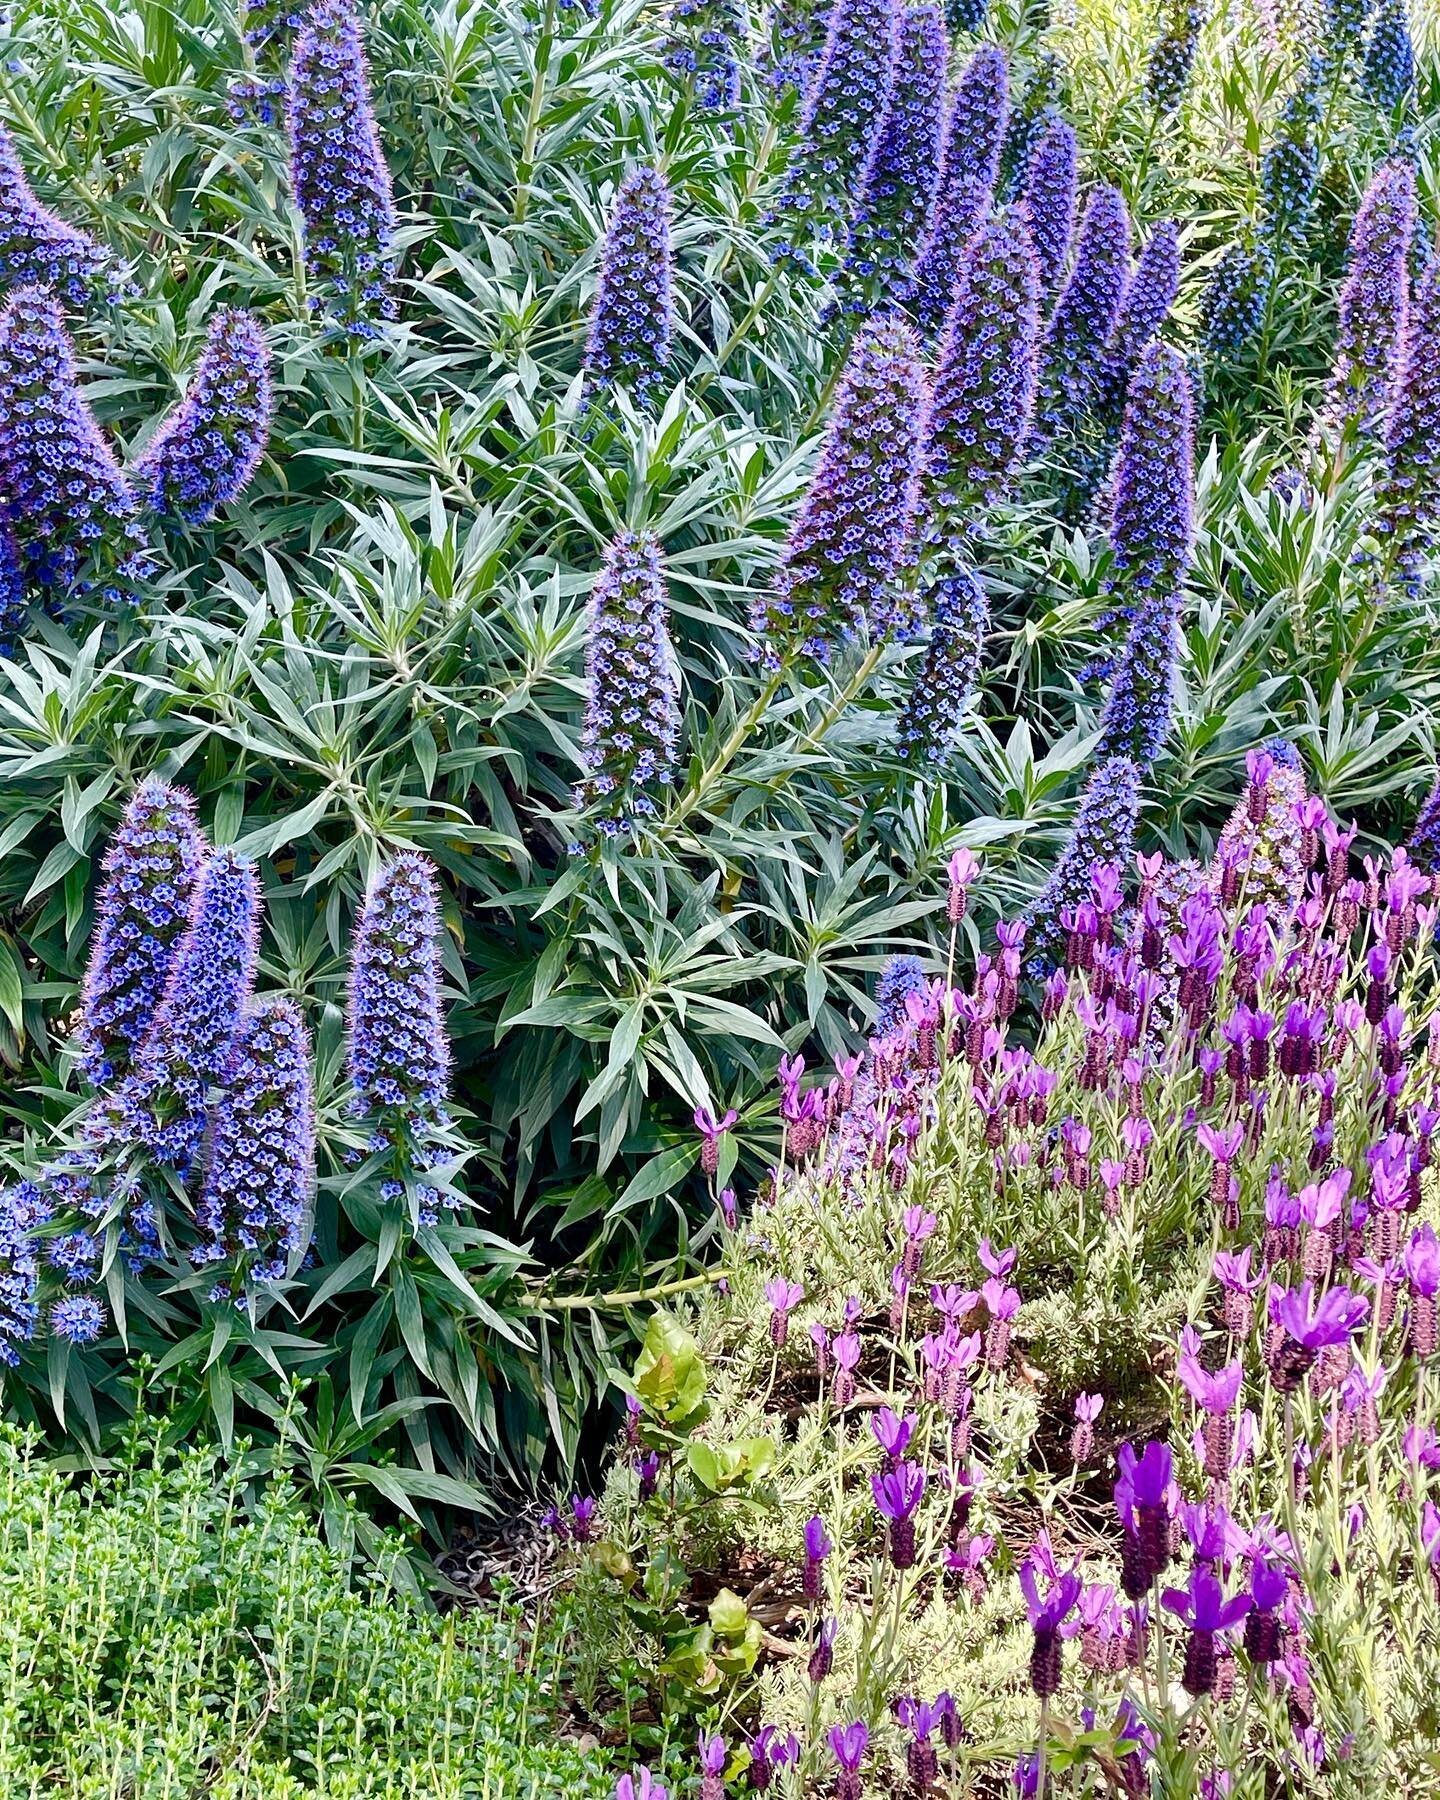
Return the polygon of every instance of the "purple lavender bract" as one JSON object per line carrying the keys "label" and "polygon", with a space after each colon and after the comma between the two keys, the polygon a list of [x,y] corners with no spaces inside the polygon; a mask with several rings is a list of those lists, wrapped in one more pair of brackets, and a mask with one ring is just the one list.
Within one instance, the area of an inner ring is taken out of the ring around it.
{"label": "purple lavender bract", "polygon": [[897,753],[909,762],[940,762],[955,744],[978,673],[990,619],[989,603],[976,577],[967,570],[941,579],[930,594],[931,634],[925,655],[911,681],[897,730]]}
{"label": "purple lavender bract", "polygon": [[1074,232],[1077,200],[1077,140],[1072,126],[1058,118],[1048,125],[1036,146],[1029,167],[1024,203],[1043,294],[1053,294],[1064,276]]}
{"label": "purple lavender bract", "polygon": [[913,333],[893,318],[871,324],[858,338],[845,367],[818,468],[786,546],[772,592],[756,598],[750,620],[762,666],[774,671],[797,652],[826,662],[839,638],[866,628],[875,638],[890,631],[899,618],[894,579],[909,546],[914,520],[924,378]]}
{"label": "purple lavender bract", "polygon": [[413,1128],[444,1124],[450,1072],[450,1054],[440,994],[440,920],[438,888],[432,863],[420,853],[405,851],[378,872],[371,884],[354,932],[349,1001],[348,1073],[357,1112],[403,1114]]}
{"label": "purple lavender bract", "polygon": [[1114,327],[1130,272],[1130,220],[1119,190],[1102,183],[1092,192],[1080,230],[1075,266],[1055,308],[1041,355],[1041,373],[1035,433],[1041,442],[1071,428],[1090,405],[1095,389],[1098,355]]}
{"label": "purple lavender bract", "polygon": [[315,1133],[308,1036],[298,1009],[289,999],[277,998],[255,1002],[248,1008],[235,1041],[227,1089],[216,1110],[205,1177],[195,1214],[200,1237],[190,1256],[197,1266],[228,1264],[239,1282],[281,1281],[307,1244]]}
{"label": "purple lavender bract", "polygon": [[392,188],[371,101],[360,30],[348,0],[317,0],[296,42],[291,68],[287,120],[290,138],[292,190],[304,223],[306,273],[324,294],[311,297],[312,308],[328,310],[348,335],[363,339],[377,335],[376,320],[393,317],[394,301],[389,288],[396,218]]}
{"label": "purple lavender bract", "polygon": [[1118,757],[1096,764],[1084,791],[1066,844],[1046,884],[1028,914],[1027,955],[1033,971],[1046,973],[1060,962],[1066,939],[1062,915],[1089,897],[1092,867],[1103,863],[1126,869],[1130,862],[1139,807],[1140,770],[1129,758]]}
{"label": "purple lavender bract", "polygon": [[661,381],[670,356],[672,335],[672,264],[669,233],[670,193],[664,177],[651,167],[633,169],[619,188],[605,239],[600,278],[590,322],[585,355],[586,388],[601,390],[623,385],[643,404]]}
{"label": "purple lavender bract", "polygon": [[612,543],[589,603],[586,660],[587,695],[582,740],[585,775],[576,788],[576,804],[590,812],[606,835],[634,830],[637,821],[656,816],[655,790],[672,782],[680,725],[679,697],[667,627],[668,606],[657,541],[652,535],[622,532]]}
{"label": "purple lavender bract", "polygon": [[110,254],[96,239],[68,224],[40,202],[31,189],[10,133],[0,125],[0,284],[7,288],[40,287],[51,289],[70,306],[81,309],[94,295],[97,283],[111,264]]}
{"label": "purple lavender bract", "polygon": [[1394,162],[1380,167],[1366,192],[1351,232],[1348,274],[1340,298],[1340,327],[1325,420],[1328,431],[1345,440],[1377,431],[1391,396],[1406,325],[1408,281],[1407,265],[1416,212],[1414,171],[1408,163]]}
{"label": "purple lavender bract", "polygon": [[272,401],[269,354],[259,322],[247,311],[224,309],[211,321],[205,349],[182,401],[154,434],[135,466],[135,477],[155,511],[195,524],[202,523],[244,490],[258,465],[269,436]]}
{"label": "purple lavender bract", "polygon": [[196,823],[194,803],[189,793],[151,776],[132,795],[106,853],[76,1041],[89,1083],[100,1088],[126,1075],[162,999],[177,945],[189,924],[195,882],[204,854],[204,841]]}
{"label": "purple lavender bract", "polygon": [[29,287],[13,293],[0,317],[0,517],[11,528],[27,580],[60,597],[92,595],[111,606],[133,600],[132,582],[144,576],[147,564],[139,548],[143,538],[133,495],[78,386],[73,350],[53,295]]}

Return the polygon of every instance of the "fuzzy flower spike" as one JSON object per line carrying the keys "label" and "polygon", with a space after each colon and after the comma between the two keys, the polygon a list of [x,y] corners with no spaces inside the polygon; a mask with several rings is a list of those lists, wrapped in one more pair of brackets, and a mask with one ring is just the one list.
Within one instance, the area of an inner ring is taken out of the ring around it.
{"label": "fuzzy flower spike", "polygon": [[405,851],[378,872],[371,884],[354,931],[349,1002],[348,1070],[356,1114],[375,1115],[388,1122],[404,1121],[413,1130],[445,1124],[451,1061],[440,993],[440,916],[438,886],[433,865],[420,853]]}
{"label": "fuzzy flower spike", "polygon": [[202,523],[243,492],[259,464],[269,436],[272,402],[269,352],[260,325],[250,312],[225,308],[211,321],[205,349],[182,401],[154,435],[135,465],[135,477],[154,511],[193,525]]}
{"label": "fuzzy flower spike", "polygon": [[101,244],[42,205],[31,188],[9,132],[0,125],[0,281],[6,289],[35,286],[52,289],[70,307],[81,308],[91,300],[112,259]]}
{"label": "fuzzy flower spike", "polygon": [[1381,166],[1368,187],[1351,231],[1348,274],[1340,298],[1340,327],[1324,425],[1330,436],[1341,441],[1370,436],[1382,429],[1400,361],[1406,326],[1409,256],[1416,215],[1414,170],[1408,162],[1396,161]]}
{"label": "fuzzy flower spike", "polygon": [[1426,554],[1431,549],[1440,512],[1440,256],[1433,255],[1417,283],[1409,311],[1398,385],[1386,426],[1383,471],[1379,483],[1380,503],[1379,530],[1390,539],[1389,550],[1395,572],[1406,585],[1417,586]]}
{"label": "fuzzy flower spike", "polygon": [[617,193],[603,248],[601,273],[591,317],[585,355],[586,386],[591,392],[623,386],[643,405],[662,382],[672,343],[672,261],[670,241],[670,191],[663,175],[651,167],[639,167],[628,175]]}
{"label": "fuzzy flower spike", "polygon": [[394,317],[394,301],[389,285],[393,266],[396,214],[390,178],[373,109],[359,26],[348,0],[317,0],[296,40],[289,78],[288,111],[292,190],[303,221],[306,273],[319,292],[311,297],[312,309],[328,311],[346,333],[360,339],[378,336],[377,321]]}
{"label": "fuzzy flower spike", "polygon": [[1075,265],[1052,316],[1041,357],[1041,375],[1036,424],[1037,438],[1043,441],[1072,429],[1091,404],[1097,382],[1100,353],[1113,330],[1130,273],[1130,219],[1122,196],[1116,188],[1102,183],[1091,194],[1080,230]]}
{"label": "fuzzy flower spike", "polygon": [[1038,267],[1042,293],[1048,297],[1056,291],[1065,275],[1076,219],[1078,149],[1074,129],[1065,121],[1057,118],[1048,125],[1036,145],[1030,161],[1026,191],[1023,203]]}

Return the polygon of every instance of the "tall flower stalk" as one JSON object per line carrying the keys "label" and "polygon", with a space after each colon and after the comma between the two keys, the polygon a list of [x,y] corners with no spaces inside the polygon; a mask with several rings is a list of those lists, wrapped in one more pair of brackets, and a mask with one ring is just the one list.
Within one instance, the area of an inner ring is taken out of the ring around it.
{"label": "tall flower stalk", "polygon": [[110,254],[100,243],[44,206],[33,192],[9,131],[0,125],[0,285],[5,289],[38,287],[50,289],[69,307],[84,308],[112,271]]}
{"label": "tall flower stalk", "polygon": [[249,312],[225,308],[212,319],[205,348],[182,401],[152,437],[134,468],[134,478],[155,512],[192,524],[201,524],[244,491],[259,464],[270,433],[272,398],[269,352],[259,322]]}
{"label": "tall flower stalk", "polygon": [[966,569],[940,578],[927,596],[932,629],[925,653],[911,680],[897,730],[897,754],[915,766],[941,763],[957,743],[968,702],[978,678],[990,616],[988,600],[976,576]]}
{"label": "tall flower stalk", "polygon": [[638,167],[627,176],[616,196],[603,247],[601,273],[591,316],[585,354],[586,383],[590,391],[624,387],[643,405],[661,385],[670,356],[673,331],[673,280],[670,235],[671,193],[663,175],[651,167]]}
{"label": "tall flower stalk", "polygon": [[1377,171],[1363,199],[1351,232],[1347,278],[1340,294],[1340,321],[1336,352],[1323,427],[1333,441],[1344,443],[1378,435],[1390,401],[1405,333],[1408,290],[1408,263],[1416,213],[1414,171],[1407,162],[1390,162]]}
{"label": "tall flower stalk", "polygon": [[1075,265],[1052,316],[1042,351],[1036,423],[1036,438],[1042,442],[1072,430],[1091,405],[1096,390],[1099,356],[1115,325],[1130,272],[1130,220],[1120,191],[1102,183],[1092,192],[1079,233]]}
{"label": "tall flower stalk", "polygon": [[1404,583],[1416,585],[1440,517],[1440,256],[1432,256],[1416,287],[1408,312],[1405,342],[1394,403],[1386,420],[1383,469],[1379,483],[1379,528],[1386,537],[1392,565]]}
{"label": "tall flower stalk", "polygon": [[1024,198],[1025,213],[1038,266],[1042,296],[1054,294],[1064,278],[1074,234],[1077,204],[1078,152],[1075,131],[1065,120],[1053,119],[1045,129],[1031,155]]}

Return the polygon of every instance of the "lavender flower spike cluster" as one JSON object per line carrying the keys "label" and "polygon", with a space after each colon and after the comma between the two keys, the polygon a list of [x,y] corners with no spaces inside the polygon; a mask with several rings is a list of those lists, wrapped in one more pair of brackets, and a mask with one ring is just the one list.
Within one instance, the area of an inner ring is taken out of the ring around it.
{"label": "lavender flower spike cluster", "polygon": [[772,256],[777,263],[789,261],[811,271],[811,248],[816,236],[828,237],[847,213],[858,190],[887,106],[892,80],[896,35],[895,0],[836,0],[830,10],[825,46],[807,94],[799,141],[791,155],[782,187],[767,221],[780,231]]}
{"label": "lavender flower spike cluster", "polygon": [[1391,397],[1405,333],[1408,287],[1408,261],[1416,214],[1414,170],[1409,163],[1397,161],[1382,165],[1367,190],[1352,228],[1347,278],[1341,292],[1339,337],[1323,429],[1336,440],[1352,440],[1377,433]]}
{"label": "lavender flower spike cluster", "polygon": [[924,379],[915,337],[897,318],[872,323],[857,339],[842,376],[818,468],[785,549],[772,591],[755,601],[749,620],[762,666],[774,672],[797,653],[825,662],[842,637],[867,629],[874,638],[888,633],[903,616],[896,594],[896,577],[909,548],[914,527]]}
{"label": "lavender flower spike cluster", "polygon": [[1099,354],[1114,328],[1130,273],[1130,219],[1122,196],[1116,188],[1103,183],[1092,191],[1080,230],[1075,265],[1055,309],[1042,352],[1035,436],[1041,443],[1073,428],[1089,407],[1095,390]]}
{"label": "lavender flower spike cluster", "polygon": [[672,782],[680,727],[679,694],[668,630],[668,605],[657,540],[651,534],[620,533],[612,543],[590,601],[587,634],[587,692],[582,741],[584,775],[575,792],[576,805],[587,811],[603,834],[612,836],[634,830],[639,822],[657,815],[655,790]]}
{"label": "lavender flower spike cluster", "polygon": [[232,1298],[236,1286],[284,1280],[308,1244],[315,1133],[308,1033],[297,1007],[288,998],[275,998],[250,1003],[237,1034],[227,1089],[216,1108],[206,1174],[195,1213],[199,1239],[190,1256],[197,1267],[228,1266],[230,1278],[221,1277],[211,1295],[212,1300]]}
{"label": "lavender flower spike cluster", "polygon": [[1066,846],[1029,914],[1026,947],[1032,971],[1043,975],[1063,962],[1071,927],[1069,915],[1091,897],[1092,872],[1097,866],[1114,870],[1117,888],[1121,871],[1130,864],[1139,809],[1140,770],[1130,758],[1116,757],[1096,764],[1081,799]]}
{"label": "lavender flower spike cluster", "polygon": [[42,205],[31,188],[9,132],[0,125],[0,285],[5,288],[42,287],[51,289],[69,306],[82,309],[94,296],[96,287],[109,270],[111,257],[101,244]]}
{"label": "lavender flower spike cluster", "polygon": [[57,599],[90,597],[112,606],[133,600],[132,583],[145,577],[147,565],[135,499],[78,386],[74,355],[56,299],[46,291],[27,287],[14,293],[0,314],[0,519],[11,531],[27,581]]}
{"label": "lavender flower spike cluster", "polygon": [[396,216],[392,187],[370,97],[366,64],[358,23],[348,0],[317,0],[296,41],[289,79],[288,112],[293,196],[303,220],[306,273],[320,292],[310,297],[313,309],[327,311],[348,335],[362,340],[378,335],[378,322],[394,316],[394,299],[390,289]]}
{"label": "lavender flower spike cluster", "polygon": [[269,435],[272,404],[269,352],[259,322],[248,311],[226,309],[216,314],[209,328],[206,347],[182,402],[157,430],[135,465],[134,476],[156,513],[200,525],[244,490],[261,460]]}
{"label": "lavender flower spike cluster", "polygon": [[839,288],[850,311],[872,312],[903,292],[930,216],[940,174],[940,151],[948,43],[939,6],[923,5],[905,11],[899,27],[894,75],[887,107],[864,173]]}
{"label": "lavender flower spike cluster", "polygon": [[642,405],[660,384],[670,356],[672,337],[672,264],[669,223],[671,200],[665,177],[651,167],[639,167],[628,175],[618,191],[603,247],[601,274],[591,317],[585,355],[585,376],[588,391],[625,386]]}
{"label": "lavender flower spike cluster", "polygon": [[153,776],[140,784],[128,803],[104,859],[105,878],[98,896],[93,944],[83,991],[80,1027],[76,1035],[87,1079],[98,1089],[124,1078],[152,1023],[166,987],[177,947],[189,923],[193,892],[206,847],[196,821],[194,803],[188,793]]}

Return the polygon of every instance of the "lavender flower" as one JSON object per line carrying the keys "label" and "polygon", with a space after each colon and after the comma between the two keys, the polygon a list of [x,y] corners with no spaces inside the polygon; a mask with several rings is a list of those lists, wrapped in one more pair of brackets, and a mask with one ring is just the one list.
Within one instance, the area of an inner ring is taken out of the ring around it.
{"label": "lavender flower", "polygon": [[308,1037],[297,1007],[286,998],[251,1003],[236,1037],[227,1089],[216,1110],[205,1177],[195,1216],[200,1239],[190,1254],[196,1266],[229,1264],[240,1284],[282,1281],[304,1249],[308,1238],[315,1134]]}
{"label": "lavender flower", "polygon": [[83,990],[81,1018],[76,1037],[87,1079],[97,1088],[124,1077],[150,1027],[165,988],[176,947],[189,924],[193,891],[205,848],[189,793],[151,777],[141,784],[128,803],[105,856],[92,947]]}
{"label": "lavender flower", "polygon": [[83,1346],[95,1342],[104,1330],[106,1319],[105,1308],[99,1300],[90,1295],[69,1295],[50,1305],[48,1320],[52,1335],[73,1346]]}
{"label": "lavender flower", "polygon": [[1041,292],[1047,296],[1055,292],[1064,276],[1074,232],[1077,202],[1077,140],[1072,126],[1057,118],[1047,126],[1031,157],[1023,205],[1038,266]]}
{"label": "lavender flower", "polygon": [[670,38],[666,48],[666,65],[687,80],[699,105],[708,112],[731,113],[739,103],[741,86],[739,55],[747,37],[744,13],[734,0],[674,0],[669,13]]}
{"label": "lavender flower", "polygon": [[1045,1702],[1059,1690],[1062,1672],[1060,1631],[1078,1601],[1083,1584],[1081,1575],[1074,1569],[1058,1573],[1050,1580],[1048,1592],[1042,1593],[1039,1583],[1040,1565],[1033,1555],[1021,1564],[1019,1577],[1033,1634],[1030,1673],[1032,1691]]}
{"label": "lavender flower", "polygon": [[1072,428],[1092,403],[1099,354],[1114,327],[1130,271],[1130,222],[1124,201],[1118,190],[1104,183],[1093,189],[1081,226],[1074,269],[1057,303],[1042,350],[1036,425],[1036,438],[1042,441]]}
{"label": "lavender flower", "polygon": [[846,213],[868,163],[888,103],[895,52],[895,0],[833,0],[822,59],[807,94],[800,135],[768,222],[778,227],[779,237],[771,255],[777,263],[789,260],[808,270],[810,243],[818,232],[827,236]]}
{"label": "lavender flower", "polygon": [[69,306],[82,309],[94,295],[98,280],[108,274],[111,255],[96,239],[70,225],[41,203],[32,191],[9,131],[0,126],[0,283],[5,289],[34,287],[51,289]]}
{"label": "lavender flower", "polygon": [[1271,1375],[1279,1391],[1288,1395],[1297,1389],[1322,1349],[1347,1343],[1351,1334],[1369,1311],[1369,1302],[1340,1285],[1328,1289],[1316,1301],[1311,1281],[1304,1281],[1298,1289],[1271,1292],[1271,1316],[1283,1331],[1271,1361]]}
{"label": "lavender flower", "polygon": [[132,1072],[95,1119],[95,1135],[111,1145],[142,1142],[157,1159],[185,1172],[193,1162],[204,1134],[209,1089],[228,1078],[233,1043],[255,974],[260,902],[255,866],[222,849],[205,861],[196,884],[189,924],[169,962],[167,985],[150,1029],[134,1059]]}
{"label": "lavender flower", "polygon": [[926,412],[921,467],[921,494],[932,515],[931,538],[956,559],[964,556],[977,525],[1005,488],[1019,462],[1034,411],[1039,305],[1037,269],[1024,224],[996,219],[977,234],[963,260]]}
{"label": "lavender flower", "polygon": [[869,1730],[862,1720],[843,1726],[835,1726],[828,1732],[828,1742],[839,1769],[835,1787],[836,1800],[858,1800],[862,1790],[859,1772],[869,1745]]}
{"label": "lavender flower", "polygon": [[767,1281],[764,1288],[765,1297],[771,1308],[769,1329],[772,1343],[775,1349],[783,1348],[788,1338],[789,1315],[803,1298],[804,1290],[802,1284],[790,1282],[782,1276]]}
{"label": "lavender flower", "polygon": [[1324,60],[1315,56],[1284,106],[1275,135],[1262,157],[1260,182],[1265,206],[1265,234],[1277,250],[1303,237],[1311,219],[1319,187],[1320,167],[1316,134],[1325,75]]}
{"label": "lavender flower", "polygon": [[1414,84],[1415,62],[1408,15],[1405,0],[1378,0],[1373,13],[1364,56],[1364,77],[1371,99],[1383,109],[1394,110],[1405,102]]}
{"label": "lavender flower", "polygon": [[909,329],[892,317],[869,325],[856,342],[842,376],[818,468],[785,549],[773,589],[755,601],[750,620],[762,666],[775,671],[797,653],[827,662],[838,638],[866,629],[876,638],[891,630],[901,615],[892,587],[912,536],[924,382],[915,339]]}
{"label": "lavender flower", "polygon": [[576,805],[591,811],[601,832],[612,836],[631,831],[657,813],[654,790],[672,782],[680,726],[679,695],[667,627],[668,605],[657,542],[652,535],[622,532],[613,540],[589,604],[586,659],[587,696],[581,747],[585,773],[575,792]]}
{"label": "lavender flower", "polygon": [[1114,327],[1105,345],[1099,375],[1098,408],[1107,427],[1119,424],[1129,384],[1141,357],[1165,321],[1178,290],[1180,269],[1178,227],[1173,220],[1162,220],[1152,232],[1138,260]]}
{"label": "lavender flower", "polygon": [[727,1757],[726,1741],[717,1734],[707,1736],[702,1731],[698,1739],[697,1748],[701,1771],[700,1800],[719,1800],[724,1792],[724,1773]]}
{"label": "lavender flower", "polygon": [[1140,771],[1132,759],[1117,757],[1096,764],[1083,795],[1067,842],[1042,892],[1029,911],[1026,943],[1032,969],[1043,975],[1059,963],[1068,934],[1062,916],[1089,897],[1092,867],[1102,864],[1124,869],[1130,863],[1139,804]]}
{"label": "lavender flower", "polygon": [[624,386],[643,405],[662,383],[672,344],[672,258],[670,240],[670,191],[663,175],[653,168],[643,166],[630,172],[618,191],[605,238],[600,279],[591,316],[585,354],[585,378],[590,392]]}
{"label": "lavender flower", "polygon": [[1202,300],[1201,324],[1205,353],[1216,362],[1238,357],[1256,337],[1262,324],[1274,274],[1273,256],[1265,245],[1238,240],[1229,244],[1216,264]]}
{"label": "lavender flower", "polygon": [[94,595],[110,606],[133,600],[132,583],[144,577],[148,563],[138,547],[143,539],[134,497],[79,388],[73,350],[54,296],[33,287],[14,291],[0,316],[0,520],[12,532],[26,580],[59,597]]}
{"label": "lavender flower", "polygon": [[1380,479],[1378,530],[1390,538],[1390,556],[1400,579],[1412,588],[1417,584],[1424,556],[1431,547],[1440,510],[1440,365],[1440,256],[1432,256],[1416,287],[1408,313],[1397,387],[1385,430],[1384,463]]}
{"label": "lavender flower", "polygon": [[890,1560],[897,1571],[914,1567],[916,1559],[914,1515],[922,1500],[926,1484],[925,1472],[919,1465],[902,1461],[886,1471],[871,1476],[872,1493],[878,1510],[888,1523]]}
{"label": "lavender flower", "polygon": [[911,683],[897,729],[896,754],[908,761],[933,764],[943,761],[959,739],[966,708],[977,679],[990,619],[989,602],[976,576],[966,571],[942,578],[929,592],[928,607],[932,623],[928,646]]}
{"label": "lavender flower", "polygon": [[1151,1440],[1137,1459],[1130,1443],[1123,1444],[1117,1458],[1120,1471],[1113,1494],[1125,1537],[1122,1564],[1122,1587],[1128,1598],[1140,1599],[1169,1564],[1173,1476],[1173,1458],[1167,1445]]}
{"label": "lavender flower", "polygon": [[1198,1699],[1214,1691],[1216,1679],[1216,1637],[1231,1630],[1242,1621],[1252,1608],[1253,1602],[1249,1594],[1241,1593],[1226,1600],[1220,1583],[1212,1571],[1198,1563],[1192,1572],[1188,1590],[1167,1588],[1162,1596],[1163,1604],[1189,1627],[1182,1678],[1185,1690]]}
{"label": "lavender flower", "polygon": [[211,321],[205,349],[182,401],[153,436],[135,465],[134,476],[155,511],[197,525],[244,491],[259,464],[269,435],[272,406],[269,354],[259,322],[247,311],[224,309]]}
{"label": "lavender flower", "polygon": [[1351,231],[1348,275],[1341,292],[1339,334],[1325,421],[1328,430],[1341,439],[1373,435],[1381,426],[1397,372],[1406,325],[1409,255],[1416,214],[1414,172],[1408,163],[1394,162],[1381,166],[1367,190]]}
{"label": "lavender flower", "polygon": [[446,1124],[450,1055],[440,991],[441,918],[434,866],[421,854],[406,850],[376,873],[356,924],[352,950],[349,1001],[348,1072],[356,1113],[402,1116],[412,1130],[433,1130]]}
{"label": "lavender flower", "polygon": [[1146,79],[1147,92],[1158,113],[1173,113],[1180,106],[1190,79],[1205,15],[1199,0],[1167,0],[1161,33],[1151,50]]}
{"label": "lavender flower", "polygon": [[312,309],[327,309],[348,335],[362,339],[378,335],[375,320],[393,318],[394,300],[390,290],[396,217],[392,188],[371,101],[360,29],[348,0],[317,0],[297,38],[291,65],[288,107],[292,191],[303,222],[307,277],[321,292],[311,297]]}
{"label": "lavender flower", "polygon": [[823,1567],[825,1559],[834,1547],[818,1514],[808,1520],[804,1529],[804,1554],[803,1593],[808,1602],[816,1605],[823,1597]]}
{"label": "lavender flower", "polygon": [[648,1768],[640,1767],[633,1774],[627,1773],[619,1777],[614,1787],[614,1800],[669,1800],[668,1791],[664,1784],[652,1775]]}

